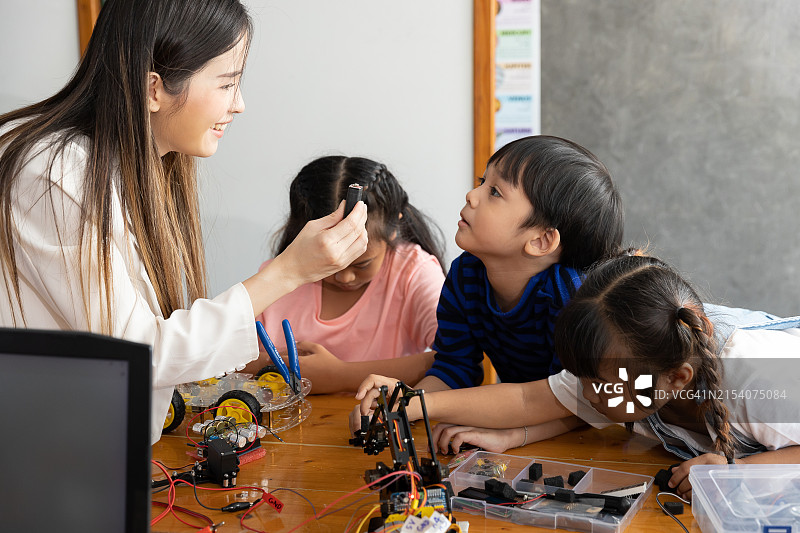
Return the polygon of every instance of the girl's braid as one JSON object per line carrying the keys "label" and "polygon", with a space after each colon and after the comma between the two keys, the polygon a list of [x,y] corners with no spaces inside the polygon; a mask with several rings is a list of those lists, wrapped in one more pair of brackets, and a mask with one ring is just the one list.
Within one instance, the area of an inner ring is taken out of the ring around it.
{"label": "girl's braid", "polygon": [[[705,315],[698,313],[690,307],[681,307],[676,311],[678,328],[682,329],[681,340],[688,341],[691,352],[700,359],[697,369],[697,376],[696,381],[698,386],[705,385],[712,393],[718,391],[721,385],[721,370],[716,352],[716,343],[713,333],[713,327],[709,319]],[[702,410],[711,423],[717,435],[715,449],[723,454],[730,461],[735,457],[735,447],[730,433],[729,412],[726,406],[717,395],[711,394],[701,405]]]}

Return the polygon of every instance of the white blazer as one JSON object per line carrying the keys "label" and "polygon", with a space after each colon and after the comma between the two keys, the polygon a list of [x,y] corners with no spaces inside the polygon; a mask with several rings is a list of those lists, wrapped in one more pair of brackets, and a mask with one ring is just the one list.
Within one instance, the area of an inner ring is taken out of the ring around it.
{"label": "white blazer", "polygon": [[[115,193],[112,207],[113,225],[111,253],[111,267],[113,283],[111,336],[152,345],[153,364],[151,440],[155,443],[159,439],[175,385],[220,375],[259,357],[251,300],[243,285],[239,283],[213,299],[198,299],[186,310],[176,310],[168,319],[162,316],[152,284],[139,255],[136,240],[125,228],[126,217]],[[59,153],[42,145],[22,169],[13,194],[13,214],[18,236],[15,247],[23,308],[28,328],[101,332],[101,305],[104,301],[96,277],[90,280],[89,300],[85,303],[81,283],[82,274],[78,270],[79,243],[78,235],[83,184],[87,153],[85,140],[70,143]],[[21,314],[4,283],[0,285],[0,326],[22,328]],[[52,175],[45,175],[51,157],[54,161]],[[84,259],[96,265],[90,253]]]}

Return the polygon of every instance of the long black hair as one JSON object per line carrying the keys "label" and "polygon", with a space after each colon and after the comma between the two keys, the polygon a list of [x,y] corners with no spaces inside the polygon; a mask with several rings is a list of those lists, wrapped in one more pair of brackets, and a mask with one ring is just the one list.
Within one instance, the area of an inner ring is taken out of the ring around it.
{"label": "long black hair", "polygon": [[542,135],[521,138],[502,147],[488,160],[487,167],[492,166],[505,181],[524,190],[533,207],[530,217],[523,223],[523,227],[556,228],[561,236],[561,248],[560,263],[582,270],[601,259],[619,253],[624,229],[624,214],[620,196],[605,165],[589,151],[576,143],[562,138]]}
{"label": "long black hair", "polygon": [[80,228],[55,228],[59,231],[77,229],[84,254],[77,259],[91,264],[68,265],[84,274],[84,303],[88,302],[90,293],[98,289],[105,299],[100,330],[107,331],[112,321],[111,239],[114,196],[118,196],[164,316],[206,294],[206,272],[199,215],[194,157],[173,152],[160,157],[152,131],[148,103],[147,82],[150,71],[159,75],[168,94],[187,96],[188,80],[211,60],[245,42],[245,56],[252,36],[252,22],[240,0],[107,0],[100,12],[89,43],[76,72],[64,88],[50,98],[0,116],[0,126],[7,129],[0,138],[0,250],[6,291],[13,310],[15,304],[23,320],[15,245],[16,231],[12,210],[15,199],[12,191],[22,167],[43,149],[54,148],[47,172],[54,172],[54,161],[72,141],[80,141],[86,152]]}
{"label": "long black hair", "polygon": [[423,250],[436,257],[444,271],[442,235],[438,227],[410,203],[406,192],[392,173],[383,164],[361,157],[327,156],[313,160],[302,168],[290,185],[290,212],[287,222],[277,236],[275,250],[276,255],[284,251],[296,237],[308,221],[320,218],[333,212],[345,197],[349,185],[355,183],[363,187],[362,199],[368,208],[367,227],[370,237],[385,241],[393,249],[398,243],[407,242],[418,244]]}

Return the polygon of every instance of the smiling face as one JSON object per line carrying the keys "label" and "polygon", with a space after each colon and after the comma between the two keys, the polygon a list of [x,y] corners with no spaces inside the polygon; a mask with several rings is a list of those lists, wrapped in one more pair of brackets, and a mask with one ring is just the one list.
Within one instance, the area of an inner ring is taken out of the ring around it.
{"label": "smiling face", "polygon": [[207,157],[215,153],[226,127],[233,119],[234,114],[244,112],[244,103],[239,86],[243,68],[246,44],[242,38],[233,48],[208,62],[203,68],[189,79],[186,89],[182,94],[172,95],[166,92],[158,75],[151,72],[149,92],[150,98],[151,125],[160,156],[172,152],[201,157]]}
{"label": "smiling face", "polygon": [[374,239],[369,241],[366,252],[347,267],[333,275],[327,277],[322,280],[324,286],[328,289],[338,292],[352,292],[365,288],[379,272],[384,260],[387,248],[387,243],[382,240]]}
{"label": "smiling face", "polygon": [[522,188],[515,187],[503,179],[493,166],[488,166],[479,186],[466,193],[466,204],[460,213],[461,219],[458,223],[456,242],[459,247],[482,259],[492,256],[505,257],[510,254],[518,255],[530,237],[527,230],[532,228],[522,228],[522,224],[530,217],[533,207]]}

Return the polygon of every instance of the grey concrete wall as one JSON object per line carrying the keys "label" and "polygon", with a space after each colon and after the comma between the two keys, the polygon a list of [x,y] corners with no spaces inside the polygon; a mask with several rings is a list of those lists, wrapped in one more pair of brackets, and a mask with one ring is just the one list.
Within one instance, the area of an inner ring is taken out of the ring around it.
{"label": "grey concrete wall", "polygon": [[621,191],[627,212],[626,240],[640,245],[649,242],[652,252],[677,266],[713,301],[784,314],[800,314],[800,236],[800,37],[800,2],[791,0],[542,0],[542,132],[567,137],[589,148],[608,165]]}

